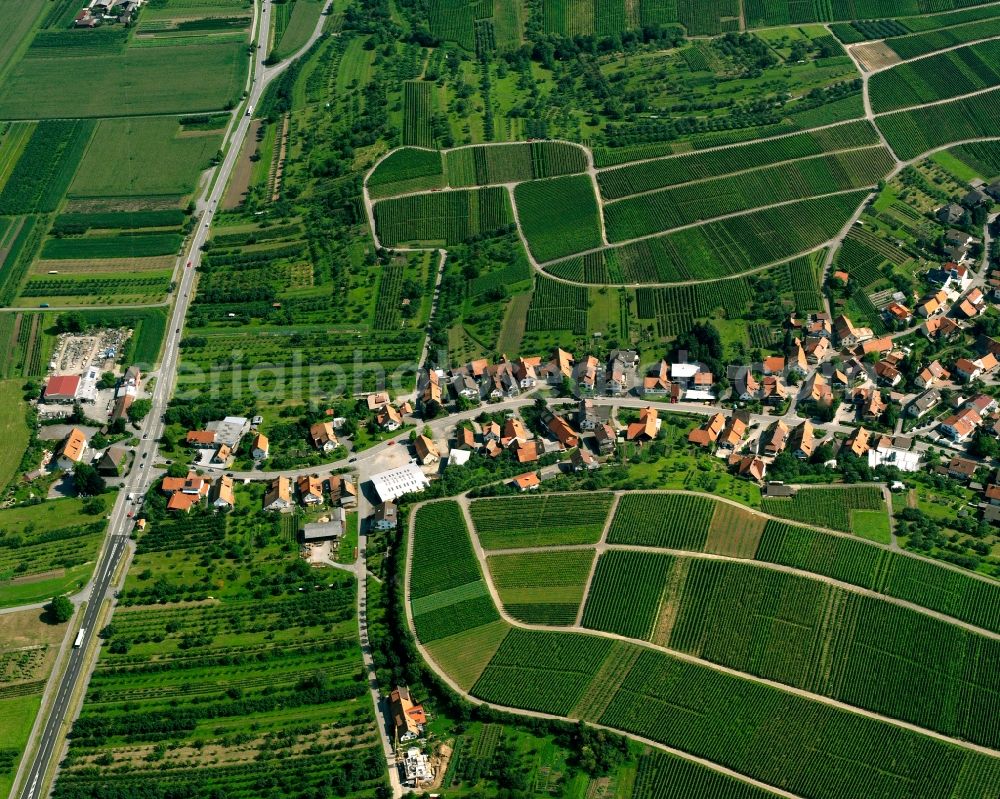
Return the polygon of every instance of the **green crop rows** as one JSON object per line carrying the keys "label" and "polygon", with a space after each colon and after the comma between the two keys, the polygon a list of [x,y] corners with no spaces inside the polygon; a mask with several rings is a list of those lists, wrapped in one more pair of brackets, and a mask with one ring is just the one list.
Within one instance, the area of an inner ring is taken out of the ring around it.
{"label": "green crop rows", "polygon": [[562,142],[531,142],[464,147],[446,152],[446,164],[448,184],[453,187],[459,187],[519,182],[584,172],[587,166],[586,157],[582,149],[578,146]]}
{"label": "green crop rows", "polygon": [[[1000,19],[992,18],[939,30],[934,30],[894,39],[886,42],[887,46],[897,53],[902,59],[910,59],[928,54],[935,51],[1000,34]],[[990,10],[995,16],[996,8]]]}
{"label": "green crop rows", "polygon": [[827,155],[685,185],[627,198],[606,206],[605,211],[609,241],[622,241],[761,206],[845,190],[874,185],[888,173],[894,164],[886,148],[877,147]]}
{"label": "green crop rows", "polygon": [[489,556],[488,566],[506,611],[513,617],[526,623],[550,625],[574,625],[582,599],[584,588],[594,556],[593,550],[541,552]]}
{"label": "green crop rows", "polygon": [[511,211],[507,192],[501,187],[417,195],[379,201],[375,206],[376,226],[383,244],[391,246],[412,241],[458,243],[474,236],[499,232],[512,223]]}
{"label": "green crop rows", "polygon": [[[786,574],[748,564],[693,559],[681,595],[675,602],[679,609],[668,647],[744,672],[754,674],[966,740],[995,748],[1000,732],[992,707],[1000,682],[996,671],[982,666],[1000,659],[1000,642],[964,630],[921,613],[882,600],[827,585],[815,579]],[[616,610],[623,614],[635,601],[634,592],[619,590]],[[940,652],[952,654],[953,668],[940,669]]]}
{"label": "green crop rows", "polygon": [[614,496],[607,493],[589,493],[582,495],[547,495],[475,500],[471,505],[471,516],[484,549],[503,549],[564,544],[583,544],[596,542],[600,536]]}
{"label": "green crop rows", "polygon": [[642,756],[639,761],[632,795],[632,799],[660,799],[664,796],[683,797],[687,799],[775,799],[778,795],[725,774],[706,769],[691,761],[661,751],[650,751]]}
{"label": "green crop rows", "polygon": [[880,489],[875,487],[865,487],[849,486],[842,488],[801,488],[792,498],[763,499],[763,510],[773,515],[804,523],[847,532],[852,531],[851,510],[885,510],[885,503]]}
{"label": "green crop rows", "polygon": [[587,599],[582,620],[583,625],[592,629],[615,633],[630,638],[645,640],[651,638],[660,607],[667,573],[673,561],[671,556],[657,553],[611,550],[600,556]]}
{"label": "green crop rows", "polygon": [[[871,103],[875,112],[880,113],[950,98],[1000,84],[1000,41],[994,40],[951,51],[909,63],[905,63],[873,75],[870,80]],[[1000,19],[997,32],[1000,36]]]}
{"label": "green crop rows", "polygon": [[832,535],[786,523],[768,521],[760,541],[755,558],[823,575],[912,602],[995,632],[1000,632],[1000,586],[924,559],[892,551],[855,539]]}
{"label": "green crop rows", "polygon": [[56,238],[47,240],[42,248],[41,257],[51,259],[78,259],[133,258],[175,254],[180,248],[182,241],[182,235],[174,233],[135,233],[112,236],[99,236]]}
{"label": "green crop rows", "polygon": [[530,331],[549,330],[570,330],[579,335],[585,335],[587,331],[589,297],[586,287],[569,285],[551,280],[539,275],[536,279],[534,291],[527,314],[526,329]]}
{"label": "green crop rows", "polygon": [[531,631],[513,628],[473,688],[473,694],[493,703],[536,711],[567,715],[604,661],[611,647],[611,640],[591,636]]}
{"label": "green crop rows", "polygon": [[368,184],[372,196],[377,198],[417,191],[444,187],[444,177],[441,152],[408,148],[404,148],[395,151],[381,162],[369,177]]}
{"label": "green crop rows", "polygon": [[[744,277],[704,284],[649,288],[641,287],[636,290],[636,316],[641,319],[655,320],[658,336],[675,336],[687,330],[696,319],[710,317],[719,308],[724,309],[728,318],[740,318],[745,312],[754,294],[749,283]],[[629,280],[656,280],[655,276],[640,277],[630,270]]]}
{"label": "green crop rows", "polygon": [[806,132],[767,141],[755,142],[704,152],[658,159],[600,172],[599,179],[602,195],[607,199],[618,199],[628,195],[690,181],[710,178],[741,170],[762,167],[786,160],[805,158],[844,149],[878,144],[878,137],[872,125],[866,121],[853,121],[827,129]]}
{"label": "green crop rows", "polygon": [[[452,501],[426,505],[418,511],[414,531],[414,552],[410,594],[415,599],[472,582],[480,577],[462,513],[458,505]],[[448,557],[442,557],[442,553],[448,553]]]}
{"label": "green crop rows", "polygon": [[628,494],[621,497],[608,534],[608,543],[650,546],[674,549],[699,551],[704,546],[716,504],[709,498],[692,494]]}
{"label": "green crop rows", "polygon": [[[599,722],[681,749],[790,792],[815,799],[842,799],[847,796],[918,797],[925,799],[946,799],[963,795],[987,797],[986,786],[1000,780],[1000,760],[949,745],[924,736],[760,684],[651,651],[644,651]],[[886,751],[894,752],[891,773],[884,768]]]}
{"label": "green crop rows", "polygon": [[47,120],[39,122],[0,194],[0,215],[53,211],[65,193],[94,130],[95,122],[84,120]]}
{"label": "green crop rows", "polygon": [[517,184],[514,194],[521,226],[531,252],[537,260],[543,262],[601,246],[599,211],[591,178],[586,175],[577,175]]}
{"label": "green crop rows", "polygon": [[895,112],[878,117],[877,123],[893,149],[901,159],[908,160],[937,147],[950,143],[995,135],[1000,126],[1000,89],[975,96],[911,110]]}
{"label": "green crop rows", "polygon": [[814,249],[834,236],[851,216],[865,195],[861,192],[801,201],[777,208],[764,209],[612,248],[608,251],[618,265],[625,280],[630,282],[639,279],[633,276],[657,274],[659,282],[678,282],[695,279],[708,279],[737,274],[786,259],[799,253]]}
{"label": "green crop rows", "polygon": [[423,81],[407,81],[405,85],[404,98],[404,118],[403,143],[407,145],[414,145],[422,147],[434,147],[435,143],[433,131],[431,124],[431,116],[434,111],[434,84]]}

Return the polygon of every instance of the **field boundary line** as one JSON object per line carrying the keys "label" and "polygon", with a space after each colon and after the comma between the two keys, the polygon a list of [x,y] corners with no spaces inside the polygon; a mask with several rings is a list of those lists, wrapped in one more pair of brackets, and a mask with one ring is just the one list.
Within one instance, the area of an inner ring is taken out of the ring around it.
{"label": "field boundary line", "polygon": [[[406,542],[403,588],[406,621],[415,644],[425,662],[433,665],[433,670],[454,692],[473,704],[531,718],[565,721],[568,717],[490,703],[473,696],[455,682],[430,654],[417,636],[410,599],[410,587],[414,546],[413,534],[416,513],[420,508],[433,502],[454,501],[453,497],[416,503],[410,508],[408,523],[404,535]],[[608,731],[700,765],[740,781],[774,793],[786,799],[805,799],[800,796],[755,779],[714,762],[641,736],[598,723],[588,722],[588,726]],[[463,507],[463,514],[468,520],[467,511]],[[498,607],[498,612],[504,617],[502,609]],[[558,628],[564,632],[572,628]],[[471,528],[469,538],[474,538]],[[512,626],[525,627],[521,623]]]}
{"label": "field boundary line", "polygon": [[611,205],[630,199],[679,188],[699,185],[710,181],[737,176],[795,163],[823,158],[842,153],[851,153],[879,149],[887,149],[880,142],[876,144],[845,148],[837,150],[825,151],[820,153],[742,169],[702,178],[671,184],[657,188],[648,189],[619,197],[604,200],[605,205]]}
{"label": "field boundary line", "polygon": [[[956,50],[1000,39],[999,34],[953,45],[906,59],[902,58],[899,62],[887,65],[868,71],[869,76],[889,71],[900,66],[917,62]],[[849,47],[859,47],[866,44],[883,43],[897,39],[903,39],[932,32],[936,32],[971,23],[961,23],[957,25],[917,32],[903,36],[893,37],[889,39],[873,40],[855,43]],[[886,45],[891,49],[891,45]],[[845,50],[850,49],[845,46]]]}
{"label": "field boundary line", "polygon": [[591,587],[596,571],[598,561],[607,550],[607,537],[616,514],[621,497],[621,493],[615,492],[613,496],[612,503],[602,529],[601,535],[594,549],[594,556],[584,585],[580,603],[575,620],[574,626],[580,626]]}
{"label": "field boundary line", "polygon": [[[628,495],[682,495],[706,497],[768,521],[792,525],[857,542],[869,547],[902,555],[996,586],[998,582],[987,576],[966,570],[946,562],[924,557],[904,549],[898,549],[846,532],[773,515],[759,509],[742,504],[730,498],[704,492],[679,489],[621,489],[615,491],[614,511],[618,506],[621,498]],[[698,554],[742,562],[752,562],[771,567],[781,567],[814,579],[826,580],[849,589],[869,593],[875,597],[885,599],[946,622],[954,624],[986,637],[1000,640],[1000,634],[975,625],[944,613],[906,600],[802,569],[752,558],[745,558],[639,545],[608,544],[603,536],[596,546],[607,549],[654,551],[662,550],[667,554]],[[482,549],[486,557],[503,554],[528,554],[546,551],[570,551],[593,548],[595,544],[557,544],[548,547],[538,546],[503,549]],[[845,490],[856,487],[885,488],[883,483],[834,484],[818,486],[810,484],[791,484],[801,488],[816,488]],[[546,492],[544,496],[570,495],[574,492]],[[612,512],[608,522],[608,530],[614,517]],[[475,501],[461,494],[469,502]],[[471,527],[469,531],[475,533],[475,528]]]}
{"label": "field boundary line", "polygon": [[[497,610],[501,618],[513,627],[544,632],[577,633],[630,643],[666,654],[679,660],[773,688],[799,697],[933,738],[951,745],[1000,759],[1000,751],[956,738],[901,720],[802,689],[725,666],[667,647],[614,633],[575,626],[537,625],[520,622],[509,615],[501,602],[486,563],[483,549],[473,528],[469,527],[469,534],[472,547]],[[463,503],[458,501],[467,525],[471,522],[471,514]],[[408,551],[407,581],[409,576],[410,547]],[[407,603],[409,616],[409,595],[407,590]],[[414,640],[419,640],[413,627]]]}

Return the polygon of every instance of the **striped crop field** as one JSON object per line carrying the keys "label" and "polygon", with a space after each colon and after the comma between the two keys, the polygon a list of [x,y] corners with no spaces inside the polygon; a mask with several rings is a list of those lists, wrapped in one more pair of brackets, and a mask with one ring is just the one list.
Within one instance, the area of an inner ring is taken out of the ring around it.
{"label": "striped crop field", "polygon": [[[996,663],[1000,657],[1000,642],[965,630],[917,611],[826,584],[820,580],[783,573],[751,564],[693,559],[678,600],[680,607],[668,647],[741,671],[770,679],[959,738],[995,748],[1000,740],[1000,723],[993,710],[1000,683],[996,670],[981,668],[984,663]],[[949,652],[951,668],[941,669],[940,652]],[[628,608],[631,598],[620,597],[618,611]]]}
{"label": "striped crop field", "polygon": [[548,625],[574,625],[583,597],[583,592],[594,558],[594,550],[536,552],[490,556],[486,562],[505,609],[510,616],[526,623]]}
{"label": "striped crop field", "polygon": [[448,186],[459,187],[520,182],[585,172],[587,166],[586,155],[581,147],[563,142],[530,142],[464,147],[448,151],[445,157]]}
{"label": "striped crop field", "polygon": [[450,191],[431,194],[420,194],[378,201],[374,208],[376,228],[383,244],[390,246],[411,242],[456,244],[478,235],[499,233],[507,228],[513,221],[507,192],[502,188],[482,188],[484,189]]}
{"label": "striped crop field", "polygon": [[983,89],[1000,85],[1000,40],[993,40],[896,66],[873,75],[869,82],[872,107],[876,114],[951,98]]}
{"label": "striped crop field", "polygon": [[625,198],[604,207],[609,241],[623,241],[722,216],[772,204],[798,200],[839,191],[873,186],[892,169],[894,162],[886,147],[871,147],[815,157],[669,188],[654,192]]}
{"label": "striped crop field", "polygon": [[614,544],[638,545],[674,549],[700,551],[705,545],[716,503],[707,497],[694,494],[625,494],[620,500],[608,533],[608,542]]}
{"label": "striped crop field", "polygon": [[772,515],[808,524],[846,532],[854,532],[853,510],[887,512],[881,489],[867,486],[848,486],[841,488],[801,488],[793,497],[764,499],[762,503],[763,510]]}
{"label": "striped crop field", "polygon": [[1000,88],[982,94],[929,106],[886,114],[878,117],[876,123],[886,137],[890,145],[901,159],[908,160],[935,148],[951,143],[971,139],[995,136],[1000,128]]}
{"label": "striped crop field", "polygon": [[647,552],[610,550],[600,556],[583,614],[583,626],[641,640],[647,640],[652,636],[659,613],[667,577],[673,561],[670,555]]}
{"label": "striped crop field", "polygon": [[373,197],[377,198],[430,189],[442,188],[445,184],[442,156],[439,151],[424,150],[413,148],[400,148],[384,159],[372,173],[368,180],[368,187]]}
{"label": "striped crop field", "polygon": [[590,177],[586,175],[573,175],[517,184],[514,195],[521,227],[531,252],[538,261],[543,262],[600,247],[602,243],[598,205]]}
{"label": "striped crop field", "polygon": [[428,504],[417,509],[411,544],[413,548],[409,594],[415,630],[419,638],[444,669],[454,671],[461,685],[471,685],[505,636],[509,626],[501,620],[481,573],[460,507],[453,500]]}
{"label": "striped crop field", "polygon": [[545,494],[534,496],[474,500],[470,506],[470,512],[482,546],[487,550],[595,543],[600,537],[613,500],[613,494],[600,492],[581,494]]}
{"label": "striped crop field", "polygon": [[629,195],[697,180],[712,178],[738,171],[768,166],[779,162],[810,157],[845,149],[877,145],[879,136],[870,122],[862,119],[825,129],[805,132],[773,140],[748,143],[705,152],[661,158],[601,171],[598,178],[603,198],[608,200],[622,198]]}

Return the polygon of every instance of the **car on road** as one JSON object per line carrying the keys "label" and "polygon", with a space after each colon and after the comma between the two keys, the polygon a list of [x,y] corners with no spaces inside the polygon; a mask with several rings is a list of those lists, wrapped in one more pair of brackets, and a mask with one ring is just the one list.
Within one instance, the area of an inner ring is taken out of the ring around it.
{"label": "car on road", "polygon": [[132,518],[134,517],[134,513],[131,511],[129,511],[127,515],[127,518]]}
{"label": "car on road", "polygon": [[145,433],[143,436],[143,440],[149,439],[148,438],[148,433]]}
{"label": "car on road", "polygon": [[189,269],[192,265],[192,262],[193,261],[189,260],[187,262],[187,266]]}
{"label": "car on road", "polygon": [[144,460],[147,456],[149,454],[144,452],[142,455],[142,457]]}
{"label": "car on road", "polygon": [[358,461],[356,456],[348,459],[348,462],[351,463]]}

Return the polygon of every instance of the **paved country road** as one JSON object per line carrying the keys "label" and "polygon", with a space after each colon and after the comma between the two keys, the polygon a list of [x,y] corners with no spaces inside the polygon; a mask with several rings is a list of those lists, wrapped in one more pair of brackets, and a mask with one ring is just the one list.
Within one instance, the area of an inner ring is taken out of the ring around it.
{"label": "paved country road", "polygon": [[101,621],[102,608],[123,554],[127,551],[133,520],[129,515],[142,501],[133,506],[129,496],[142,497],[156,479],[152,465],[155,459],[158,439],[163,433],[161,418],[167,407],[176,379],[184,320],[193,294],[196,271],[216,207],[224,194],[252,121],[246,110],[256,106],[269,84],[280,75],[297,56],[307,51],[320,37],[327,17],[322,13],[310,38],[295,55],[277,65],[265,66],[272,2],[264,0],[262,7],[255,6],[256,40],[264,44],[256,48],[247,83],[249,87],[246,103],[234,109],[226,154],[196,204],[200,218],[186,250],[177,261],[174,274],[179,273],[174,306],[170,316],[162,359],[158,370],[146,377],[157,377],[152,403],[135,456],[133,470],[125,480],[112,510],[102,554],[90,585],[73,599],[78,602],[89,599],[81,626],[85,631],[82,646],[70,650],[67,666],[61,676],[51,704],[43,704],[29,742],[29,751],[18,772],[24,775],[18,792],[10,795],[25,799],[48,796],[54,763],[61,759],[65,737],[75,713],[72,702],[79,702],[98,650],[91,646]]}

